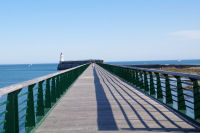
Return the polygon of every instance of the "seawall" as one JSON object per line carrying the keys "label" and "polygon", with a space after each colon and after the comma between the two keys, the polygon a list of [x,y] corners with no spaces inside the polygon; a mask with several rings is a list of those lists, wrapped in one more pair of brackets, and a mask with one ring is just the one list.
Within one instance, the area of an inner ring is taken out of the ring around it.
{"label": "seawall", "polygon": [[64,61],[59,63],[57,69],[59,70],[63,70],[75,67],[81,65],[88,63],[93,63],[91,62],[98,63],[102,63],[105,61],[101,60],[80,60],[78,61]]}

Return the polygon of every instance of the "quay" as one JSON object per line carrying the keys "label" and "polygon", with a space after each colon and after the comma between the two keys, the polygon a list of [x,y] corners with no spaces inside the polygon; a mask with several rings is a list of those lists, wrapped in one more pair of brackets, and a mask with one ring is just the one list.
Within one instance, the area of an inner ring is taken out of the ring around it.
{"label": "quay", "polygon": [[75,67],[86,64],[91,63],[102,63],[105,61],[101,60],[93,59],[88,60],[84,60],[70,61],[64,61],[64,57],[62,52],[61,51],[60,57],[60,61],[58,65],[57,70],[63,70]]}
{"label": "quay", "polygon": [[[198,81],[200,80],[200,76],[196,75],[176,73],[132,67],[124,67],[105,64],[95,64],[94,68],[91,64],[85,64],[80,66],[49,75],[30,81],[24,83],[4,88],[0,92],[1,101],[0,105],[1,109],[0,118],[1,122],[0,123],[2,132],[22,132],[51,133],[76,132],[91,133],[103,131],[118,132],[200,132],[200,127],[199,120],[200,116],[199,103],[200,97]],[[18,100],[24,96],[24,100]]]}
{"label": "quay", "polygon": [[[59,64],[58,65],[57,69],[59,70],[63,70],[71,68],[85,64],[89,63],[93,63],[91,62],[96,63],[102,63],[105,61],[101,60],[86,60],[72,61],[63,61],[65,60],[61,59]],[[60,57],[62,58],[62,56]]]}

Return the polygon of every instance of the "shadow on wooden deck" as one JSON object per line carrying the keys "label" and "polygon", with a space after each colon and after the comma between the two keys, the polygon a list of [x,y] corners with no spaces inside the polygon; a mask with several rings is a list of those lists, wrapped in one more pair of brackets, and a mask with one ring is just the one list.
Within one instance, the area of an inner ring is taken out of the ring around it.
{"label": "shadow on wooden deck", "polygon": [[98,113],[97,111],[98,117],[97,115],[98,129],[101,130],[118,130],[118,128],[114,119],[113,114],[109,100],[108,100],[104,91],[104,89],[101,84],[99,79],[95,70],[94,71],[94,77],[95,89],[97,105],[97,109]]}

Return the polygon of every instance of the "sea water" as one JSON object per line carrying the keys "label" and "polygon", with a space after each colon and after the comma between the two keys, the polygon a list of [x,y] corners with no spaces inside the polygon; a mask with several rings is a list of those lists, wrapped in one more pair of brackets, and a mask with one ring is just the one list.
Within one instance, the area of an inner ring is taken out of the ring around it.
{"label": "sea water", "polygon": [[14,84],[22,82],[43,76],[49,74],[57,72],[57,66],[58,64],[54,63],[56,64],[28,64],[10,65],[0,65],[0,88],[8,86]]}
{"label": "sea water", "polygon": [[[29,80],[42,76],[53,73],[57,72],[57,63],[52,63],[54,64],[29,64],[11,65],[0,65],[0,88],[14,84]],[[200,64],[200,59],[198,60],[170,60],[152,61],[129,61],[111,62],[104,62],[109,64],[124,65],[138,65],[163,64]]]}

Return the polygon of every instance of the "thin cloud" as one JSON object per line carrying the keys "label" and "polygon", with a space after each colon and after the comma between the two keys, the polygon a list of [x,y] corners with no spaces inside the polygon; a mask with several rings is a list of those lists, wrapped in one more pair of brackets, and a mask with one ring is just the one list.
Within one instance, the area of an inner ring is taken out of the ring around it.
{"label": "thin cloud", "polygon": [[175,36],[180,38],[191,39],[200,39],[200,30],[182,30],[184,31],[179,31],[170,33],[170,35]]}

